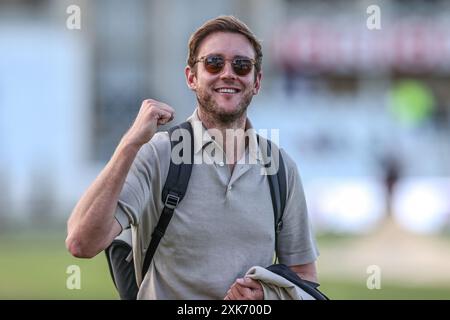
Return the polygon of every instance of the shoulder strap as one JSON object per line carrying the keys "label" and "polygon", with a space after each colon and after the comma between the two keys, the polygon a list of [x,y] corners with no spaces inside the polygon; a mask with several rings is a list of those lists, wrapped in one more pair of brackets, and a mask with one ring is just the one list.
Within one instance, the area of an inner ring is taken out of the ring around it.
{"label": "shoulder strap", "polygon": [[[277,251],[278,245],[278,235],[283,227],[283,214],[285,209],[287,198],[287,178],[284,163],[281,152],[277,147],[275,152],[278,152],[278,169],[276,174],[267,175],[270,189],[273,208],[274,212],[275,230],[275,252]],[[268,159],[271,159],[272,151],[272,142],[267,138],[267,153]],[[268,163],[264,166],[270,167],[271,163]],[[257,136],[258,140],[259,143],[259,136]]]}
{"label": "shoulder strap", "polygon": [[[142,270],[142,280],[149,269],[150,264],[158,246],[160,241],[164,235],[168,225],[173,215],[175,209],[186,193],[187,188],[191,174],[193,161],[194,147],[192,125],[188,122],[184,122],[181,124],[173,127],[169,129],[169,137],[171,144],[171,150],[173,150],[174,146],[180,143],[184,144],[179,154],[182,159],[183,157],[183,152],[186,146],[190,147],[191,157],[189,163],[182,162],[178,164],[174,163],[172,157],[171,158],[169,169],[165,184],[162,191],[162,200],[164,204],[164,207],[159,220],[152,234],[150,243],[147,249]],[[175,141],[172,140],[173,132],[178,129],[188,130],[190,139],[189,141],[183,141],[183,136],[181,133],[179,140]]]}
{"label": "shoulder strap", "polygon": [[308,294],[313,298],[317,300],[329,300],[329,298],[322,292],[317,288],[320,286],[319,283],[312,282],[301,278],[287,266],[283,264],[275,264],[265,268],[268,270],[281,276],[296,285],[301,289]]}
{"label": "shoulder strap", "polygon": [[[162,199],[164,203],[164,207],[159,220],[152,234],[151,240],[145,256],[142,271],[142,278],[144,278],[150,265],[151,261],[173,215],[175,209],[184,196],[186,192],[192,170],[193,158],[193,133],[191,123],[185,122],[168,130],[170,139],[174,131],[179,128],[188,130],[190,137],[191,159],[190,163],[186,163],[174,164],[172,157],[170,164],[168,175],[162,193]],[[283,226],[283,222],[282,218],[286,203],[287,191],[287,181],[283,158],[278,148],[276,149],[279,154],[279,160],[277,174],[267,175],[271,194],[272,203],[274,211],[275,231],[275,250],[277,247],[277,241],[278,235]],[[272,151],[271,141],[267,139],[267,154],[270,158]],[[171,149],[183,140],[183,134],[178,141],[171,141]],[[179,153],[182,158],[183,147]],[[266,167],[270,166],[269,162]],[[259,142],[259,136],[257,138]]]}

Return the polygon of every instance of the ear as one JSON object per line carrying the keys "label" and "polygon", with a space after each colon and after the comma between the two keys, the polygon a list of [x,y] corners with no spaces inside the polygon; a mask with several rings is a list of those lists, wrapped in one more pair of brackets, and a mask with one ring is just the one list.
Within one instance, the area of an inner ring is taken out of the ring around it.
{"label": "ear", "polygon": [[189,65],[185,67],[185,74],[187,86],[192,90],[195,91],[196,89],[197,78],[196,76],[195,69],[194,71]]}
{"label": "ear", "polygon": [[260,89],[262,78],[263,74],[261,70],[256,76],[255,83],[254,81],[253,95],[257,95]]}

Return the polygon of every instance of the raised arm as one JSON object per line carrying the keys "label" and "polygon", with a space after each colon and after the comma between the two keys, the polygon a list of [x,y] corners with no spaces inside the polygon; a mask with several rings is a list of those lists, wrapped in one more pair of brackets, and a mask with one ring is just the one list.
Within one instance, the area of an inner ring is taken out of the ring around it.
{"label": "raised arm", "polygon": [[165,124],[173,119],[174,111],[170,106],[154,100],[148,99],[143,101],[139,112],[134,123],[121,140],[113,155],[105,167],[83,195],[76,205],[67,223],[67,230],[66,247],[73,256],[83,258],[92,258],[107,247],[121,231],[121,226],[114,217],[120,193],[124,185],[127,175],[140,148],[152,138],[158,126]]}

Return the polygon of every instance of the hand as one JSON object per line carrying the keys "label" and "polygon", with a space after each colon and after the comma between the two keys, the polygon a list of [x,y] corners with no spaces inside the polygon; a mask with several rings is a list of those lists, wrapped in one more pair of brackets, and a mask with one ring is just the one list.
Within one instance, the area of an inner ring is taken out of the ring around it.
{"label": "hand", "polygon": [[174,109],[165,103],[150,99],[145,99],[142,103],[140,110],[133,124],[124,137],[123,141],[129,144],[139,147],[139,148],[150,140],[156,132],[158,126],[168,123],[174,118]]}
{"label": "hand", "polygon": [[259,282],[250,278],[246,277],[247,278],[240,278],[236,280],[228,291],[226,296],[225,296],[224,300],[264,300],[264,294],[262,286]]}

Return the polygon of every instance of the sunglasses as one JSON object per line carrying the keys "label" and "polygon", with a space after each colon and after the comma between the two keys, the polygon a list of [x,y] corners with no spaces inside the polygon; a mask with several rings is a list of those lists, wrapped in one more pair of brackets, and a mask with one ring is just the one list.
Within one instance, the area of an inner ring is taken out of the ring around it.
{"label": "sunglasses", "polygon": [[234,72],[240,76],[245,76],[249,74],[252,70],[252,68],[255,63],[253,59],[242,57],[237,56],[232,59],[225,59],[223,56],[215,54],[202,57],[195,61],[195,63],[199,62],[203,62],[206,70],[212,74],[216,74],[220,73],[223,69],[226,61],[230,61]]}

